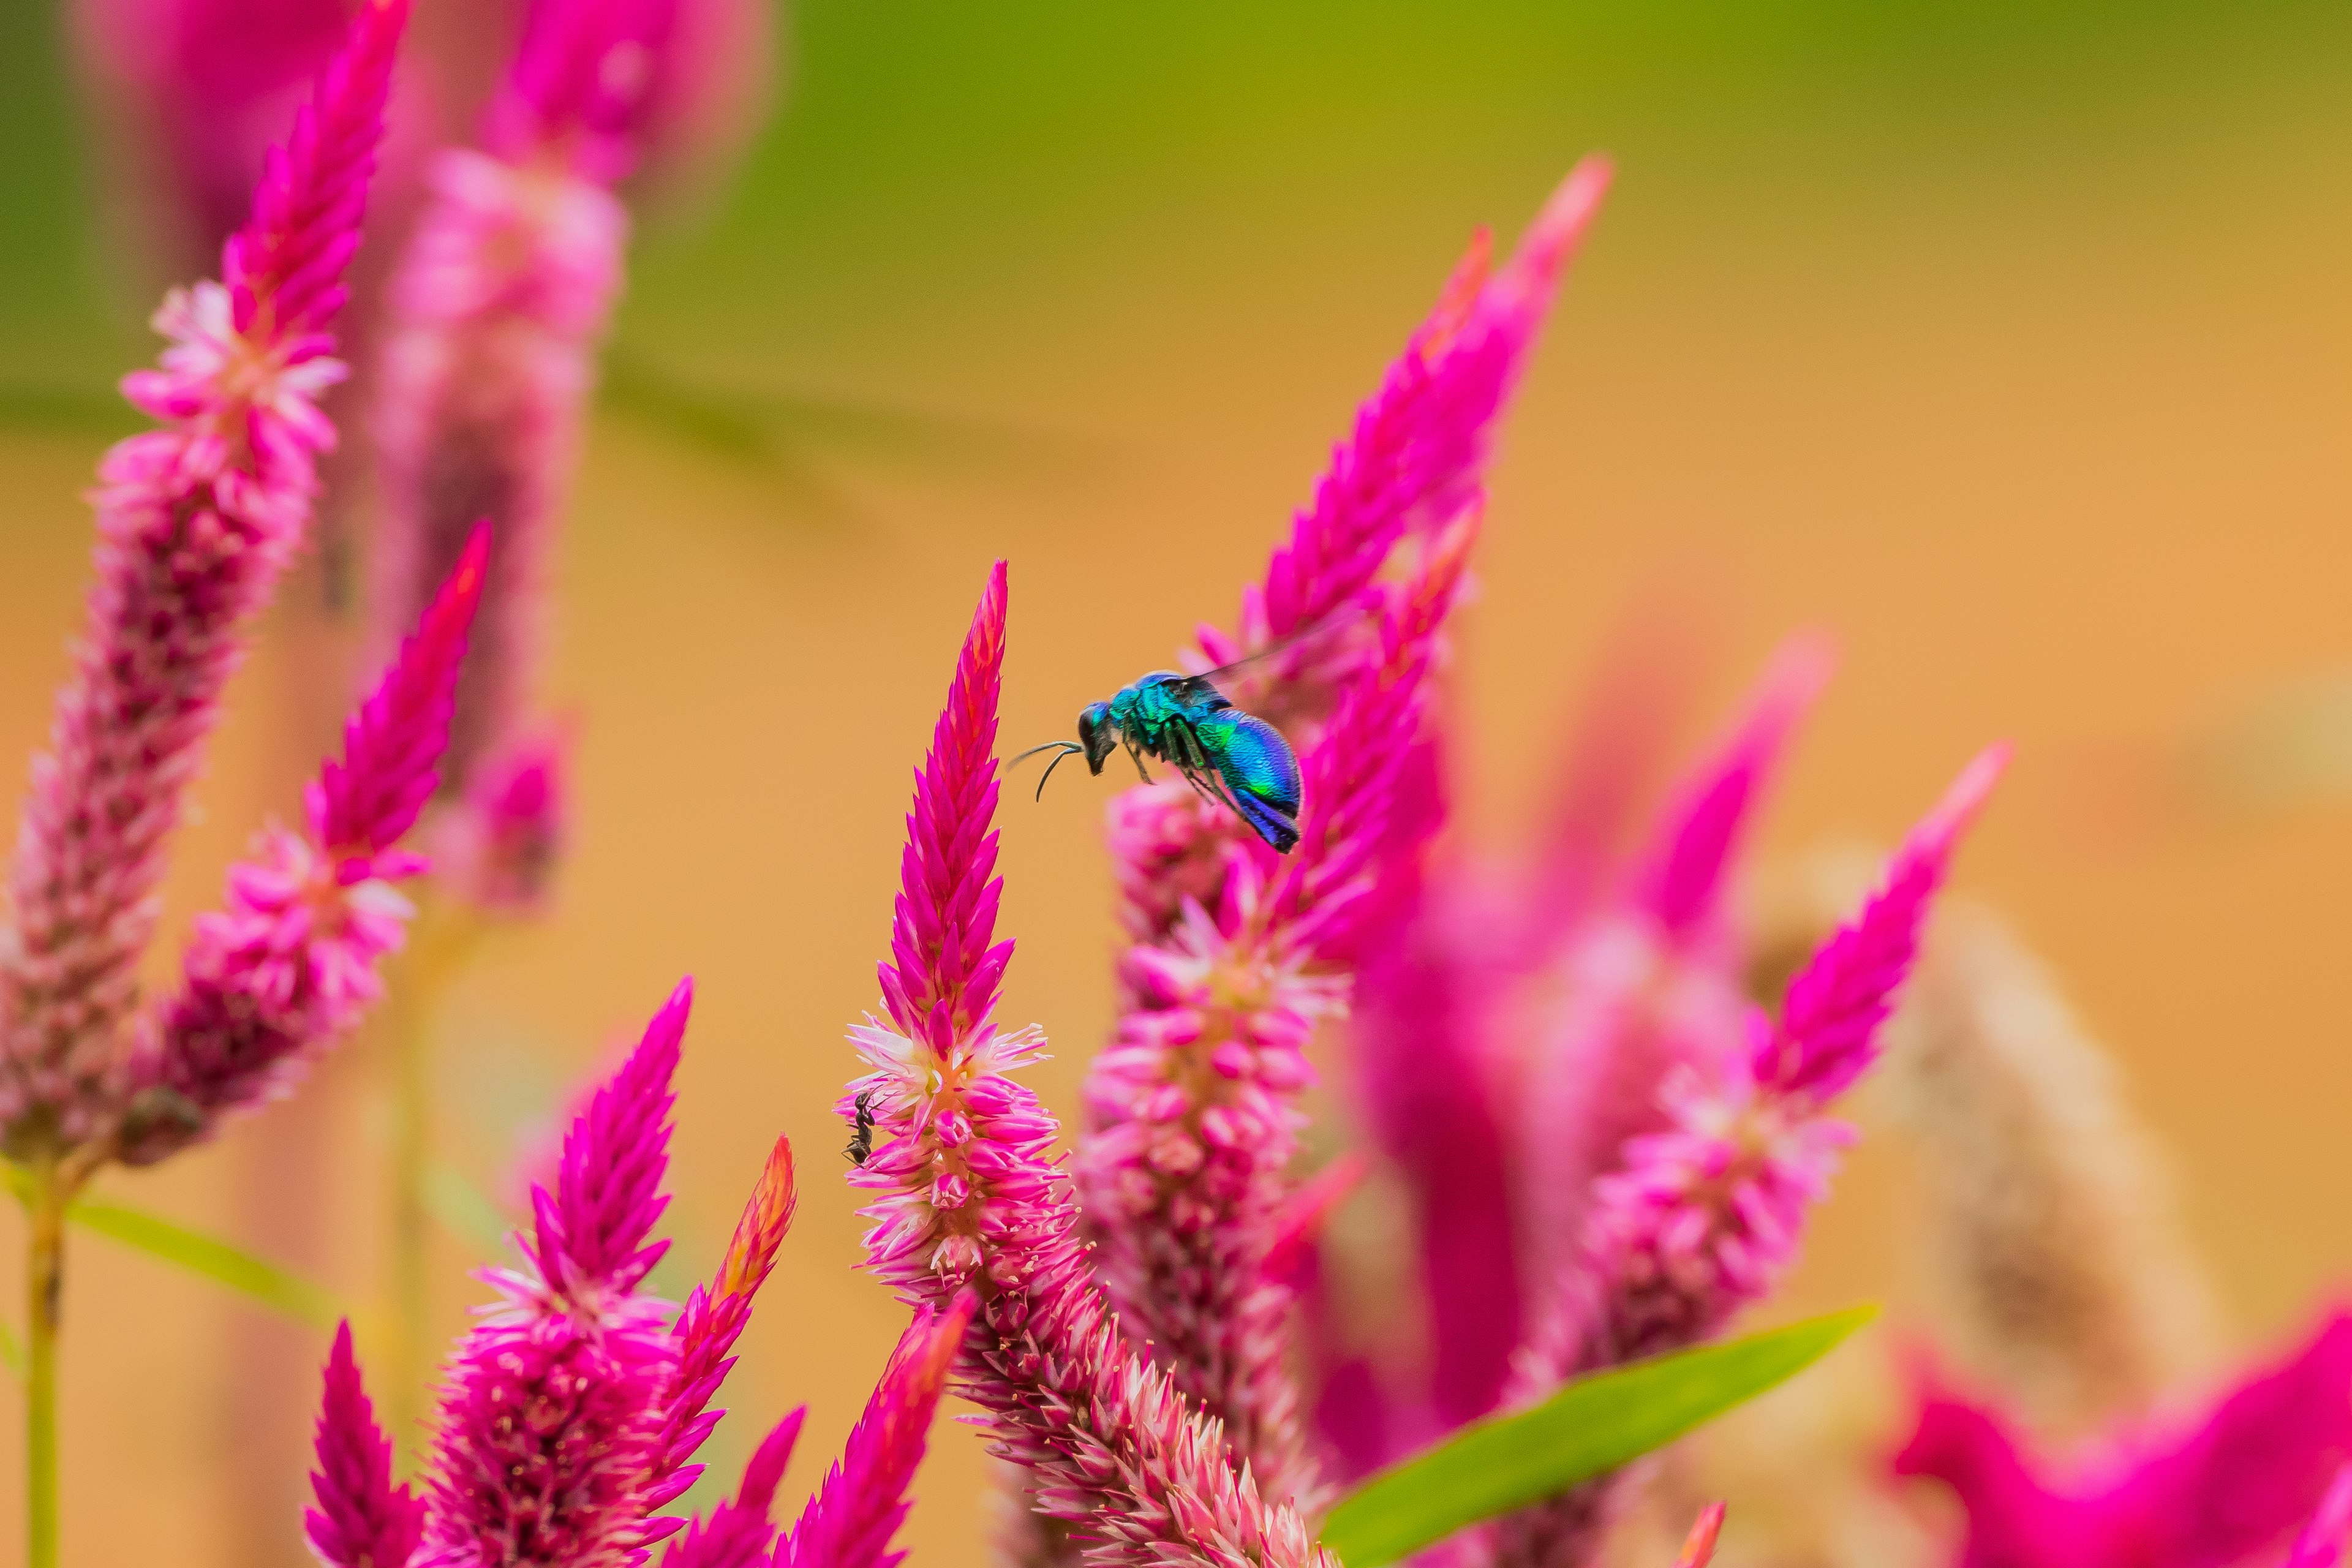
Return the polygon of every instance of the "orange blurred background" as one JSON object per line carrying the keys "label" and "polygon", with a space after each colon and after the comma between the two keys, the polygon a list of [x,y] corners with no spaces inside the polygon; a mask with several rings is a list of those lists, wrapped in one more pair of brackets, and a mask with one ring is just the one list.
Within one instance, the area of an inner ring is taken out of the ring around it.
{"label": "orange blurred background", "polygon": [[[447,998],[436,1031],[443,1152],[494,1194],[518,1137],[687,971],[702,987],[683,1073],[673,1231],[689,1269],[709,1266],[777,1130],[802,1151],[801,1215],[729,1392],[720,1468],[792,1403],[813,1405],[790,1493],[829,1461],[903,1321],[860,1257],[830,1103],[853,1068],[842,1028],[874,1002],[908,784],[988,561],[1013,563],[1006,748],[1066,733],[1078,705],[1169,659],[1196,619],[1231,620],[1237,595],[1477,223],[1509,239],[1578,153],[1613,151],[1621,176],[1506,429],[1479,586],[1458,665],[1470,838],[1506,847],[1532,800],[1593,651],[1633,604],[1664,605],[1704,646],[1711,721],[1785,631],[1828,628],[1844,659],[1769,816],[1768,860],[1836,838],[1887,842],[1981,742],[2013,737],[2019,760],[1958,872],[2052,962],[2176,1160],[2189,1226],[2244,1342],[2286,1331],[2346,1271],[2352,1180],[2339,1130],[2352,1079],[2352,792],[2314,788],[2259,812],[2200,785],[2199,750],[2274,689],[2352,667],[2352,13],[2335,7],[1803,5],[1763,20],[1733,7],[1213,4],[1145,20],[1045,1],[1005,6],[819,2],[787,17],[788,79],[776,113],[727,194],[646,238],[564,536],[551,700],[581,715],[577,842],[551,921],[494,941]],[[64,1426],[68,1560],[292,1563],[320,1335],[87,1236],[70,1258]],[[152,278],[101,241],[95,169],[55,20],[28,5],[5,24],[0,232],[0,759],[38,744],[88,571],[89,469],[111,429],[90,399],[150,349],[135,329]],[[382,1042],[360,1041],[285,1104],[155,1175],[110,1173],[105,1194],[223,1233],[367,1300],[381,1245]],[[1108,786],[1065,773],[1041,805],[1007,792],[1005,923],[1020,942],[1003,1012],[1058,1042],[1040,1082],[1062,1110],[1109,1015],[1110,898],[1098,826]],[[174,859],[163,962],[255,823],[286,810],[323,740],[317,694],[352,639],[320,625],[308,578],[265,628]],[[1791,1306],[1910,1291],[1900,1158],[1865,1146],[1820,1216]],[[943,1425],[906,1539],[921,1564],[982,1561],[983,1463],[976,1437]],[[439,1255],[443,1326],[460,1330],[478,1256],[452,1235]],[[0,1515],[21,1506],[15,1420],[0,1427]],[[15,1242],[0,1245],[0,1302],[19,1300]]]}

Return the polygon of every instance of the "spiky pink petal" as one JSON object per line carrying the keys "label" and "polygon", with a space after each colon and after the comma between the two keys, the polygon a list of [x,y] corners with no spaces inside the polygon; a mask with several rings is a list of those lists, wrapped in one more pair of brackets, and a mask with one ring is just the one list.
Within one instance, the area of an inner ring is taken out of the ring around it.
{"label": "spiky pink petal", "polygon": [[[695,1484],[704,1468],[691,1460],[724,1413],[709,1406],[734,1364],[733,1347],[748,1323],[756,1295],[772,1269],[778,1249],[792,1223],[796,1203],[794,1168],[790,1141],[780,1137],[772,1148],[713,1281],[694,1289],[675,1327],[676,1363],[663,1398],[662,1430],[645,1491],[647,1512],[666,1506]],[[658,1540],[677,1527],[676,1519],[649,1520],[646,1540]]]}
{"label": "spiky pink petal", "polygon": [[2107,1453],[2058,1479],[2023,1454],[2012,1431],[1999,1413],[1944,1392],[1924,1398],[1913,1436],[1895,1462],[1898,1473],[1940,1479],[1957,1493],[1969,1521],[1960,1568],[2117,1568],[2153,1563],[2170,1568],[2230,1568],[2277,1545],[2305,1521],[2341,1537],[2340,1488],[2330,1488],[2352,1449],[2352,1315],[2337,1312],[2289,1359],[2250,1373],[2196,1419],[2171,1432],[2126,1432],[2105,1445]]}
{"label": "spiky pink petal", "polygon": [[478,525],[390,672],[353,715],[346,730],[343,762],[329,761],[306,797],[313,840],[332,852],[373,855],[391,846],[406,833],[436,787],[438,762],[446,747],[457,679],[481,593],[488,545],[488,527]]}
{"label": "spiky pink petal", "polygon": [[[1621,1170],[1597,1182],[1578,1260],[1562,1270],[1545,1317],[1514,1368],[1513,1397],[1538,1397],[1569,1376],[1698,1342],[1720,1331],[1737,1310],[1761,1298],[1796,1256],[1808,1210],[1822,1195],[1852,1130],[1826,1115],[1815,1077],[1776,1070],[1788,1055],[1777,1047],[1795,1027],[1748,1011],[1748,1048],[1675,1070],[1662,1092],[1664,1130],[1632,1140]],[[1818,948],[1808,973],[1834,972],[1840,981],[1819,991],[1840,997],[1837,1018],[1869,1018],[1868,1029],[1839,1034],[1843,1087],[1874,1058],[1876,1027],[1891,1005],[1959,831],[1980,805],[2007,752],[1997,746],[1973,762],[1893,857],[1882,886],[1856,918]],[[1480,1542],[1480,1562],[1515,1568],[1570,1568],[1587,1562],[1613,1510],[1618,1481],[1607,1476],[1501,1520]]]}
{"label": "spiky pink petal", "polygon": [[1824,1100],[1843,1090],[1870,1065],[1878,1029],[1891,1007],[1895,992],[1914,961],[1927,904],[1941,881],[1953,848],[2007,764],[2009,747],[1994,746],[1973,762],[1906,843],[1885,885],[1855,922],[1841,930],[1789,984],[1778,1031],[1756,1066],[1758,1078],[1782,1095]]}
{"label": "spiky pink petal", "polygon": [[264,831],[254,854],[230,869],[224,910],[200,916],[184,960],[181,988],[145,1025],[134,1049],[120,1068],[112,1153],[126,1163],[150,1164],[210,1134],[223,1117],[283,1094],[310,1060],[349,1033],[383,992],[378,963],[401,946],[412,909],[393,885],[424,868],[424,859],[398,847],[427,793],[446,741],[450,696],[464,656],[480,582],[478,552],[443,586],[422,626],[348,722],[344,757],[328,760],[306,793],[311,830],[307,837],[276,827]]}
{"label": "spiky pink petal", "polygon": [[736,1498],[714,1510],[708,1518],[696,1520],[662,1555],[663,1568],[759,1568],[767,1562],[777,1533],[771,1518],[774,1496],[807,1414],[803,1406],[792,1412],[769,1434],[747,1465]]}
{"label": "spiky pink petal", "polygon": [[317,1557],[329,1568],[404,1568],[422,1534],[425,1507],[406,1485],[394,1486],[392,1475],[392,1445],[378,1427],[355,1361],[348,1321],[340,1323],[324,1375],[324,1392],[314,1440],[318,1468],[310,1476],[316,1504],[304,1514],[304,1533]]}
{"label": "spiky pink petal", "polygon": [[678,1352],[667,1305],[635,1289],[666,1243],[647,1243],[650,1228],[667,1203],[659,1187],[667,1164],[671,1083],[692,994],[687,981],[652,1019],[638,1047],[592,1100],[566,1137],[556,1193],[533,1192],[535,1226],[520,1268],[483,1272],[503,1299],[459,1344],[441,1394],[441,1419],[431,1468],[430,1515],[420,1568],[532,1564],[553,1568],[622,1568],[639,1560],[646,1534],[647,1480],[662,1458]]}
{"label": "spiky pink petal", "polygon": [[1702,1510],[1675,1563],[1675,1568],[1706,1568],[1712,1561],[1726,1512],[1726,1505],[1719,1501],[1709,1504]]}
{"label": "spiky pink petal", "polygon": [[886,998],[905,1033],[872,1019],[851,1035],[874,1070],[852,1083],[838,1109],[847,1117],[862,1095],[875,1121],[873,1153],[850,1177],[869,1194],[868,1262],[909,1304],[943,1307],[969,1286],[982,1300],[958,1363],[960,1391],[982,1408],[1000,1455],[1031,1469],[1041,1510],[1071,1525],[1106,1568],[1188,1563],[1329,1568],[1292,1509],[1267,1505],[1230,1460],[1218,1426],[1187,1407],[1162,1373],[1129,1351],[1090,1275],[1068,1186],[1053,1150],[1059,1128],[1032,1091],[1006,1074],[1036,1058],[1043,1042],[1034,1030],[1003,1035],[974,998],[992,995],[1010,947],[991,945],[1001,882],[984,874],[993,867],[995,769],[982,738],[995,733],[1005,602],[1003,571],[992,574],[918,785],[890,960],[883,965]]}
{"label": "spiky pink petal", "polygon": [[376,0],[364,7],[285,147],[271,158],[248,223],[225,247],[222,281],[171,294],[154,322],[173,341],[158,369],[126,378],[124,395],[167,426],[119,442],[101,463],[96,501],[99,538],[88,627],[56,708],[49,754],[37,759],[11,876],[14,938],[0,948],[0,1146],[79,1142],[104,1120],[107,1073],[136,995],[135,966],[153,928],[164,838],[176,824],[247,629],[299,544],[316,488],[315,458],[335,439],[315,400],[343,374],[326,331],[342,298],[341,271],[355,247],[394,53],[406,17],[406,0]]}
{"label": "spiky pink petal", "polygon": [[877,1387],[849,1436],[843,1457],[828,1472],[773,1556],[775,1568],[895,1568],[907,1553],[888,1549],[910,1506],[908,1489],[926,1450],[932,1417],[977,1306],[977,1297],[967,1289],[937,1312],[923,1307],[902,1335]]}

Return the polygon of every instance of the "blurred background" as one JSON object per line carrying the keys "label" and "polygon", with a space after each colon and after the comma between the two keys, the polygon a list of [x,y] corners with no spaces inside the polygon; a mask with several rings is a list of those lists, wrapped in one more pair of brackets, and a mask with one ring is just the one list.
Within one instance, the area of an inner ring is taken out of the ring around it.
{"label": "blurred background", "polygon": [[[1458,662],[1467,836],[1507,844],[1537,792],[1596,649],[1630,614],[1670,626],[1705,670],[1695,742],[1786,631],[1826,628],[1844,660],[1769,816],[1768,864],[1830,842],[1887,843],[1981,742],[2013,737],[2018,763],[1958,874],[2051,963],[2167,1150],[2233,1348],[2277,1340],[2346,1276],[2352,1187],[2341,1110],[2352,1085],[2352,10],[2339,5],[2038,4],[1202,4],[1146,11],[1043,0],[807,0],[778,16],[774,104],[739,169],[647,222],[562,541],[551,695],[579,719],[577,837],[551,919],[497,938],[448,995],[434,1032],[444,1154],[486,1194],[568,1089],[688,971],[702,986],[682,1078],[677,1205],[684,1279],[709,1267],[776,1130],[802,1151],[801,1215],[725,1403],[762,1427],[795,1402],[814,1407],[791,1492],[834,1453],[903,1320],[859,1257],[830,1104],[853,1067],[841,1030],[874,1000],[908,783],[988,561],[1013,562],[1007,747],[1063,735],[1080,704],[1171,658],[1197,619],[1223,620],[1477,224],[1507,242],[1579,153],[1611,151],[1621,174],[1505,431],[1483,573]],[[110,386],[154,348],[142,323],[160,285],[198,270],[125,170],[125,114],[86,68],[57,0],[9,0],[0,32],[0,760],[39,743],[87,576],[91,463],[131,423]],[[321,1335],[90,1237],[75,1241],[66,1361],[67,1547],[79,1562],[291,1563]],[[158,1175],[110,1174],[105,1193],[225,1235],[364,1300],[377,1286],[382,1079],[362,1040],[281,1107]],[[164,961],[256,822],[285,811],[328,737],[353,647],[319,568],[290,584],[244,677],[175,860]],[[1041,805],[1007,794],[1006,922],[1020,942],[1004,1014],[1056,1039],[1041,1083],[1062,1110],[1109,1016],[1113,921],[1098,822],[1109,785],[1065,773]],[[1901,1154],[1865,1145],[1820,1217],[1789,1310],[1915,1291]],[[984,1467],[976,1437],[944,1426],[907,1537],[919,1563],[980,1563]],[[484,1255],[453,1229],[439,1240],[437,1305],[455,1333]],[[465,48],[457,0],[419,0],[420,25]],[[18,1507],[15,1421],[0,1427],[0,1515]],[[14,1244],[0,1248],[0,1301],[19,1300]]]}

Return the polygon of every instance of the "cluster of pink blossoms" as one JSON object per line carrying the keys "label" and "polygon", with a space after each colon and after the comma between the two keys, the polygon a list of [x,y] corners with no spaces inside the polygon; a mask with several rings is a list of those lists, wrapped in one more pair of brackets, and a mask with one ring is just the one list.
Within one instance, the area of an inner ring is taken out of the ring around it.
{"label": "cluster of pink blossoms", "polygon": [[[1005,569],[991,575],[917,784],[882,993],[885,1012],[851,1033],[872,1071],[850,1083],[840,1110],[873,1118],[874,1150],[851,1180],[871,1195],[870,1265],[913,1304],[972,1290],[980,1302],[956,1370],[1002,1455],[1023,1472],[1015,1497],[1031,1523],[1004,1542],[1013,1561],[1272,1566],[1328,1559],[1312,1539],[1315,1516],[1356,1458],[1307,1427],[1298,1367],[1337,1364],[1296,1292],[1317,1277],[1315,1228],[1355,1173],[1350,1163],[1303,1182],[1296,1171],[1311,1037],[1367,998],[1402,1058],[1417,1040],[1388,1010],[1412,991],[1395,973],[1431,901],[1428,847],[1445,817],[1438,782],[1447,627],[1479,529],[1490,435],[1558,273],[1599,195],[1600,174],[1580,171],[1497,275],[1475,253],[1370,405],[1244,610],[1238,637],[1204,631],[1197,667],[1261,654],[1226,683],[1237,704],[1281,716],[1301,755],[1304,797],[1298,846],[1280,856],[1178,780],[1137,786],[1112,807],[1112,842],[1129,947],[1119,956],[1120,1018],[1087,1079],[1084,1126],[1067,1172],[1053,1153],[1058,1125],[1013,1074],[1043,1049],[1037,1030],[1001,1031],[992,1015],[1012,945],[996,940],[995,731],[1005,622]],[[1810,643],[1784,657],[1724,752],[1679,800],[1670,837],[1617,901],[1551,912],[1574,973],[1610,973],[1612,991],[1566,1019],[1563,1056],[1634,1058],[1621,1083],[1573,1101],[1580,1244],[1555,1247],[1561,1278],[1526,1290],[1519,1352],[1458,1415],[1395,1425],[1426,1437],[1505,1397],[1537,1397],[1568,1376],[1713,1335],[1785,1267],[1844,1133],[1825,1109],[1866,1068],[1955,841],[2000,770],[1998,751],[1971,767],[1895,858],[1881,893],[1813,957],[1774,1025],[1736,984],[1720,891],[1751,802],[1825,666]],[[1484,1557],[1589,1563],[1612,1479],[1482,1530],[1452,1549]],[[1690,1562],[1712,1552],[1713,1516],[1693,1539]],[[1513,1246],[1508,1209],[1480,1233]],[[1411,1104],[1392,1104],[1388,1127],[1411,1128]],[[1486,1119],[1480,1135],[1507,1143],[1502,1119]],[[1622,957],[1638,919],[1642,957]]]}
{"label": "cluster of pink blossoms", "polygon": [[58,704],[49,752],[37,761],[10,879],[12,923],[0,951],[0,1144],[13,1156],[61,1162],[69,1187],[107,1158],[149,1163],[208,1133],[225,1112],[260,1102],[310,1055],[348,1031],[377,993],[374,964],[398,944],[408,909],[392,887],[423,864],[399,847],[436,783],[461,662],[482,588],[482,542],[478,534],[421,603],[415,630],[349,725],[343,753],[310,788],[303,830],[272,828],[230,876],[226,908],[199,920],[176,994],[142,1010],[134,971],[153,931],[163,859],[252,623],[302,542],[317,488],[316,459],[336,438],[316,399],[344,374],[331,337],[366,203],[406,0],[370,0],[282,145],[272,150],[248,219],[225,245],[220,279],[172,293],[155,323],[173,342],[159,368],[126,377],[124,394],[163,426],[119,444],[101,464],[90,618]]}
{"label": "cluster of pink blossoms", "polygon": [[646,1293],[644,1279],[668,1245],[651,1237],[664,1209],[672,1091],[692,994],[683,983],[649,1024],[638,1046],[582,1109],[566,1135],[552,1186],[535,1186],[518,1266],[483,1271],[499,1298],[455,1349],[441,1388],[439,1422],[423,1495],[393,1481],[392,1454],[362,1389],[348,1327],[338,1337],[326,1373],[307,1537],[328,1568],[624,1568],[667,1537],[667,1568],[895,1568],[891,1547],[949,1368],[973,1310],[968,1296],[918,1312],[894,1352],[845,1448],[790,1531],[777,1531],[770,1510],[805,1412],[788,1414],[758,1446],[733,1499],[692,1521],[664,1512],[702,1473],[695,1456],[725,1413],[712,1406],[793,1215],[795,1191],[789,1143],[776,1143],[715,1276],[679,1308]]}

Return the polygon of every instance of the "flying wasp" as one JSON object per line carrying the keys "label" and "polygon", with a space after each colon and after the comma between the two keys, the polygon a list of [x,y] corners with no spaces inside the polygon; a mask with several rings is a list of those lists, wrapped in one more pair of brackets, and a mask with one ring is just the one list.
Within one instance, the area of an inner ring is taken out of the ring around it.
{"label": "flying wasp", "polygon": [[1234,706],[1217,687],[1243,667],[1278,650],[1280,644],[1245,659],[1190,677],[1166,670],[1149,674],[1080,711],[1076,742],[1052,742],[1019,753],[1011,765],[1042,752],[1055,752],[1036,791],[1039,799],[1055,766],[1067,756],[1082,755],[1097,777],[1115,747],[1124,745],[1146,783],[1151,780],[1143,762],[1146,754],[1172,767],[1202,796],[1226,805],[1277,852],[1287,853],[1297,842],[1302,788],[1299,765],[1292,747],[1274,726]]}

